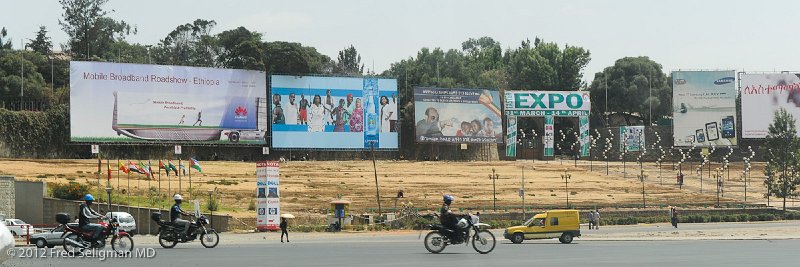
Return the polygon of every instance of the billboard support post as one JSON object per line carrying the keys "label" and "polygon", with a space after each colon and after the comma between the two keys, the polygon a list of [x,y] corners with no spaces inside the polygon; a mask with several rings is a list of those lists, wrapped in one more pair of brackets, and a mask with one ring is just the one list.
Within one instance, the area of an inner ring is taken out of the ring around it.
{"label": "billboard support post", "polygon": [[378,216],[380,217],[382,213],[381,209],[381,205],[379,188],[377,172],[376,164],[376,160],[374,146],[374,142],[370,142],[370,146],[372,157],[373,166],[375,181],[378,210]]}

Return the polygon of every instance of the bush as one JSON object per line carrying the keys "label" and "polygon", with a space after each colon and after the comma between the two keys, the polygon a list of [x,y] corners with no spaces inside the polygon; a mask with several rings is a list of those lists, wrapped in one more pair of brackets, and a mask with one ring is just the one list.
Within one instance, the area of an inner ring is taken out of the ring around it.
{"label": "bush", "polygon": [[71,200],[82,200],[85,194],[89,193],[91,189],[87,186],[76,182],[70,182],[67,184],[54,184],[48,185],[51,189],[51,195],[55,198]]}
{"label": "bush", "polygon": [[750,221],[749,215],[747,214],[741,214],[737,215],[738,217],[738,221],[741,222],[746,222]]}

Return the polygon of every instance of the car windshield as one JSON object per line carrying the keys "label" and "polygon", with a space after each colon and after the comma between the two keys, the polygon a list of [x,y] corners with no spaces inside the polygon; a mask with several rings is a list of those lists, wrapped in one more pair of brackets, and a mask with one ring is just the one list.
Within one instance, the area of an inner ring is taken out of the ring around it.
{"label": "car windshield", "polygon": [[23,221],[18,219],[12,219],[14,220],[10,220],[16,225],[22,225],[27,224]]}
{"label": "car windshield", "polygon": [[118,217],[119,221],[119,222],[126,223],[130,223],[134,222],[134,221],[133,217]]}
{"label": "car windshield", "polygon": [[531,224],[534,219],[533,217],[531,218],[524,223],[523,225],[528,226],[532,225]]}
{"label": "car windshield", "polygon": [[64,227],[63,225],[59,225],[59,226],[53,229],[52,231],[55,232],[62,232],[64,231]]}

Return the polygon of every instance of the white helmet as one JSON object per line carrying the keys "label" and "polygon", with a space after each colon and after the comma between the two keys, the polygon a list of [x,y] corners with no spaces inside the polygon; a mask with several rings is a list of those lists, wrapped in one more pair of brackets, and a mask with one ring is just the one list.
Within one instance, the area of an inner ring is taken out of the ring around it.
{"label": "white helmet", "polygon": [[182,196],[179,194],[175,194],[174,196],[174,200],[183,200]]}

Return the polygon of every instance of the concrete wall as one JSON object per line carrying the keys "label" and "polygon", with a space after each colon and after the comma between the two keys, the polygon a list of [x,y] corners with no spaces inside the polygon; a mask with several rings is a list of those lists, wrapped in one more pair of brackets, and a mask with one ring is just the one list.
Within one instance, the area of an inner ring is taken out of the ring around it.
{"label": "concrete wall", "polygon": [[0,176],[0,214],[3,214],[5,218],[15,218],[16,213],[15,212],[15,178],[11,176]]}
{"label": "concrete wall", "polygon": [[42,224],[46,223],[43,216],[43,198],[47,192],[46,183],[38,181],[15,181],[15,192],[16,198],[15,200],[16,218],[20,219],[30,224]]}
{"label": "concrete wall", "polygon": [[[162,214],[162,219],[169,219],[169,210],[163,210],[147,208],[140,208],[121,205],[111,205],[111,211],[118,211],[130,213],[135,219],[137,226],[137,234],[157,234],[158,226],[150,218],[151,213],[160,211]],[[74,218],[78,213],[81,201],[75,201],[51,198],[43,198],[44,202],[44,206],[43,211],[45,215],[45,224],[56,224],[55,219],[55,214],[60,213],[68,213]],[[229,223],[234,219],[227,215],[216,215],[212,216],[205,214],[211,220],[214,229],[220,232],[229,231],[230,227]],[[109,206],[105,204],[101,204],[92,208],[104,214],[109,211]]]}

